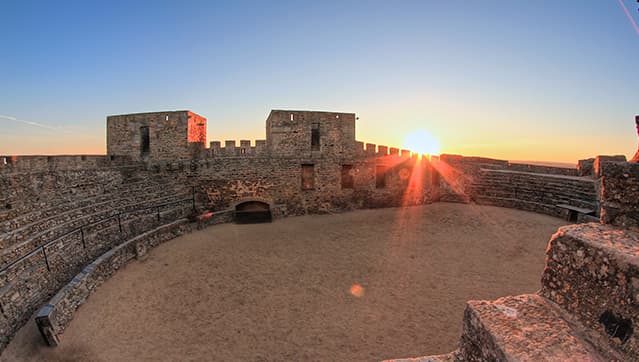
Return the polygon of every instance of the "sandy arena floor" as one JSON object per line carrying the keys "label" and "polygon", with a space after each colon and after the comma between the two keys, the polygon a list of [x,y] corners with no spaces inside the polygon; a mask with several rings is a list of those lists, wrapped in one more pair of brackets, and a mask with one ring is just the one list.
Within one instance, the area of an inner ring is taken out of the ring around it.
{"label": "sandy arena floor", "polygon": [[99,288],[77,312],[58,348],[45,347],[32,320],[22,329],[0,358],[4,361],[27,360],[54,360],[131,361],[144,360],[287,361],[372,361],[395,357],[408,357],[449,352],[457,347],[465,302],[470,299],[493,299],[500,296],[534,292],[539,289],[546,245],[550,237],[565,221],[543,215],[502,208],[443,203],[421,207],[369,210],[333,215],[293,217],[266,224],[240,225],[231,224],[219,225],[172,240],[151,251],[146,262],[133,261]]}

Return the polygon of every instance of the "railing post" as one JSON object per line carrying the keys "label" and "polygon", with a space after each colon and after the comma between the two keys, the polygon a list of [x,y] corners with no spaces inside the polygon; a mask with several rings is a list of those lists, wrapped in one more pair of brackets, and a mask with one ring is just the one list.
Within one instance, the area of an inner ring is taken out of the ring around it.
{"label": "railing post", "polygon": [[196,210],[195,203],[195,186],[193,186],[192,189],[192,207],[194,214]]}
{"label": "railing post", "polygon": [[45,247],[43,246],[42,245],[42,250],[44,257],[48,272],[49,270],[50,272],[50,267],[46,253]]}
{"label": "railing post", "polygon": [[86,249],[85,239],[84,236],[83,227],[80,227],[81,237],[82,244],[84,249]]}
{"label": "railing post", "polygon": [[121,217],[121,213],[119,212],[118,211],[117,217],[119,229],[119,232],[122,233]]}
{"label": "railing post", "polygon": [[160,208],[161,207],[157,206],[157,220],[159,223],[160,219]]}

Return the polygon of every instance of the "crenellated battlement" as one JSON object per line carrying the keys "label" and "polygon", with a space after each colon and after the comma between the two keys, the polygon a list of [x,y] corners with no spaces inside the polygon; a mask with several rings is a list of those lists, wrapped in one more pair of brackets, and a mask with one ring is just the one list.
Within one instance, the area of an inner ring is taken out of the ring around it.
{"label": "crenellated battlement", "polygon": [[[405,149],[401,149],[384,145],[378,145],[371,143],[365,143],[360,141],[356,141],[356,156],[368,158],[390,156],[405,158],[410,158],[419,156],[421,154]],[[423,156],[429,156],[428,154]]]}
{"label": "crenellated battlement", "polygon": [[255,140],[252,146],[251,140],[239,140],[239,146],[236,140],[225,140],[223,147],[221,141],[214,141],[210,142],[210,147],[205,150],[206,157],[218,158],[223,157],[265,157],[269,156],[266,140]]}
{"label": "crenellated battlement", "polygon": [[76,170],[91,169],[108,168],[135,165],[137,164],[128,156],[88,155],[29,155],[25,156],[7,155],[0,155],[0,173],[25,172],[32,172],[58,170]]}

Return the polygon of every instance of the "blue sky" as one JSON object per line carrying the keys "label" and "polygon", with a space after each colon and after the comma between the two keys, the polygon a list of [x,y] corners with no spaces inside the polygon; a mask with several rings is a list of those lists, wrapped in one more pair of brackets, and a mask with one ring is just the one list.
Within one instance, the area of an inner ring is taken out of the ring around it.
{"label": "blue sky", "polygon": [[[571,162],[598,154],[633,154],[638,144],[633,119],[639,112],[639,36],[617,0],[563,1],[336,1],[255,1],[211,2],[203,1],[96,2],[3,1],[0,5],[0,154],[105,153],[105,115],[149,111],[190,109],[208,118],[208,140],[264,138],[264,122],[270,109],[306,109],[357,112],[357,139],[400,147],[409,134],[423,128],[439,140],[442,152],[512,159],[563,161]],[[639,22],[638,3],[629,0],[623,1],[634,21]]]}

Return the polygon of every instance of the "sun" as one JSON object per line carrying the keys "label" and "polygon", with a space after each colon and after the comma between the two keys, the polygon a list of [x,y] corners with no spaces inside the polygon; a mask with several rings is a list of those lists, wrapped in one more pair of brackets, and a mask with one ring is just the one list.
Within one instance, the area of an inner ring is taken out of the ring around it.
{"label": "sun", "polygon": [[419,154],[436,155],[440,154],[440,146],[439,141],[435,138],[428,132],[425,130],[421,129],[407,135],[404,140],[403,148]]}

